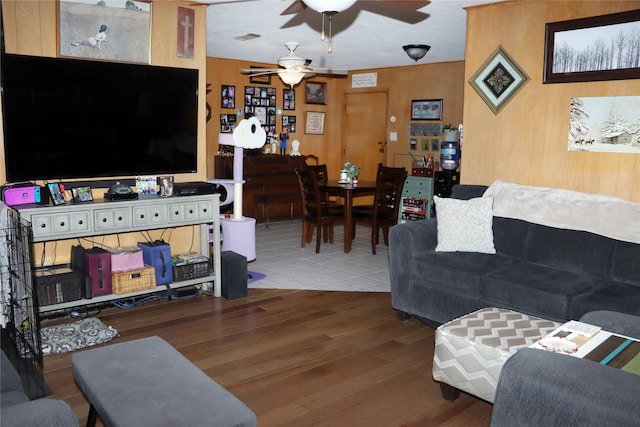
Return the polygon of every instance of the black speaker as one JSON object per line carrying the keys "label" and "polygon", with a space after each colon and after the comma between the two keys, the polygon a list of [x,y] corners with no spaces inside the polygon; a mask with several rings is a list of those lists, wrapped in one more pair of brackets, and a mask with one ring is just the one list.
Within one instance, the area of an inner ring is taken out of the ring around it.
{"label": "black speaker", "polygon": [[247,258],[232,251],[221,251],[221,292],[223,297],[227,299],[235,299],[247,296],[247,284],[248,280],[247,263]]}

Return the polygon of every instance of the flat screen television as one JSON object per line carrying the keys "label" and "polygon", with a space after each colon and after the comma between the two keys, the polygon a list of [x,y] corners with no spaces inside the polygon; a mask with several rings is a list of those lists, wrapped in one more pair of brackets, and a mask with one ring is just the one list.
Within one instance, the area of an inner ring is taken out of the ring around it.
{"label": "flat screen television", "polygon": [[1,58],[0,88],[2,92],[6,178],[8,182],[91,178],[98,177],[132,177],[140,175],[160,175],[197,172],[198,70],[136,64],[5,54]]}

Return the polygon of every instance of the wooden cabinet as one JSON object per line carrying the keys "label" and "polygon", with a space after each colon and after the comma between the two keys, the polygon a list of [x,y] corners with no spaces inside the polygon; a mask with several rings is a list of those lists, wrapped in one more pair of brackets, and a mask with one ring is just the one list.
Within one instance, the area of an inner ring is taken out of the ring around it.
{"label": "wooden cabinet", "polygon": [[[304,168],[306,156],[295,156],[266,154],[250,154],[243,157],[243,170],[245,183],[243,187],[243,213],[247,216],[253,217],[259,223],[270,221],[297,218],[301,218],[302,210],[299,187],[294,170]],[[233,179],[233,156],[216,156],[215,161],[215,179]]]}

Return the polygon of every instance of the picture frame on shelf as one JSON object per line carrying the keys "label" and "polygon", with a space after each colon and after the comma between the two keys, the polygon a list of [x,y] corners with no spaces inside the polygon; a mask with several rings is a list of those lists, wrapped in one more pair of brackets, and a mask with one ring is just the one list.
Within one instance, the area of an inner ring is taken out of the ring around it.
{"label": "picture frame on shelf", "polygon": [[518,65],[502,46],[498,47],[479,68],[468,81],[471,86],[491,110],[494,114],[498,114],[500,111],[529,80],[529,76]]}
{"label": "picture frame on shelf", "polygon": [[[250,78],[250,83],[255,84],[271,85],[271,74],[264,74],[258,75],[252,74],[251,70],[249,74]],[[250,70],[252,69],[256,69],[256,73],[263,69],[263,67],[253,66],[249,66]]]}
{"label": "picture frame on shelf", "polygon": [[77,203],[82,202],[93,201],[93,197],[92,192],[90,186],[83,186],[77,187],[72,188],[73,201]]}
{"label": "picture frame on shelf", "polygon": [[411,120],[431,120],[442,121],[442,115],[443,99],[423,99],[419,100],[411,100]]}
{"label": "picture frame on shelf", "polygon": [[325,117],[325,112],[314,112],[308,111],[306,115],[305,134],[316,135],[324,135]]}
{"label": "picture frame on shelf", "polygon": [[[632,61],[633,34],[637,34],[637,29],[640,22],[640,8],[630,11],[550,23],[545,24],[545,42],[543,84],[630,79],[640,79],[640,65],[624,61]],[[597,58],[610,57],[612,61],[602,61]]]}
{"label": "picture frame on shelf", "polygon": [[322,82],[305,82],[305,102],[308,104],[313,104],[326,105],[327,99],[327,84]]}
{"label": "picture frame on shelf", "polygon": [[157,185],[158,181],[156,176],[136,176],[135,180],[136,184],[136,192],[140,195],[157,195]]}
{"label": "picture frame on shelf", "polygon": [[221,108],[226,108],[235,109],[235,86],[231,85],[221,85]]}
{"label": "picture frame on shelf", "polygon": [[161,197],[173,197],[174,176],[159,176],[158,179],[159,192]]}

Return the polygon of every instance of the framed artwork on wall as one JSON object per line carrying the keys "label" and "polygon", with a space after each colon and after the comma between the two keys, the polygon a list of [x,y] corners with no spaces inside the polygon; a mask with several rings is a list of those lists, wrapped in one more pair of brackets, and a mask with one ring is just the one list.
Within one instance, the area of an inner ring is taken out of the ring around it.
{"label": "framed artwork on wall", "polygon": [[492,111],[497,114],[526,83],[529,79],[528,75],[523,71],[500,45],[480,67],[470,79],[469,83]]}
{"label": "framed artwork on wall", "polygon": [[283,109],[286,110],[295,110],[295,90],[293,89],[283,89]]}
{"label": "framed artwork on wall", "polygon": [[236,125],[236,115],[234,114],[220,114],[220,132],[223,133],[232,133]]}
{"label": "framed artwork on wall", "polygon": [[244,114],[246,118],[257,116],[267,133],[276,134],[276,102],[277,104],[276,88],[272,87],[245,86],[244,97]]}
{"label": "framed artwork on wall", "polygon": [[305,134],[324,135],[325,117],[325,112],[306,112],[306,119]]}
{"label": "framed artwork on wall", "polygon": [[283,115],[282,118],[282,128],[283,132],[288,133],[295,133],[296,131],[296,116],[287,115]]}
{"label": "framed artwork on wall", "polygon": [[425,100],[411,100],[411,120],[435,120],[442,121],[442,113],[443,99],[429,99]]}
{"label": "framed artwork on wall", "polygon": [[[194,58],[194,41],[195,19],[195,11],[196,10],[180,6],[178,8],[177,37],[177,56],[184,58]],[[130,2],[125,3],[129,4]]]}
{"label": "framed artwork on wall", "polygon": [[[252,74],[250,71],[250,83],[255,84],[262,84],[267,85],[271,84],[271,74],[264,74],[258,75]],[[250,65],[250,69],[258,69],[256,72],[259,70],[263,69],[263,67],[251,66]]]}
{"label": "framed artwork on wall", "polygon": [[[101,6],[78,0],[66,0],[59,2],[59,42],[61,56],[87,58],[85,59],[107,60],[125,62],[150,63],[151,3],[139,1],[127,1],[125,7],[109,5]],[[111,37],[110,31],[117,31],[117,37]]]}
{"label": "framed artwork on wall", "polygon": [[630,11],[551,23],[545,25],[545,46],[543,83],[557,83],[614,80],[621,79],[640,79],[640,65],[637,59],[637,40],[640,23],[640,9]]}
{"label": "framed artwork on wall", "polygon": [[306,82],[305,87],[305,100],[307,104],[317,104],[326,105],[327,100],[326,97],[326,90],[327,86],[326,83],[312,82]]}
{"label": "framed artwork on wall", "polygon": [[235,86],[221,85],[221,108],[230,108],[235,109]]}

